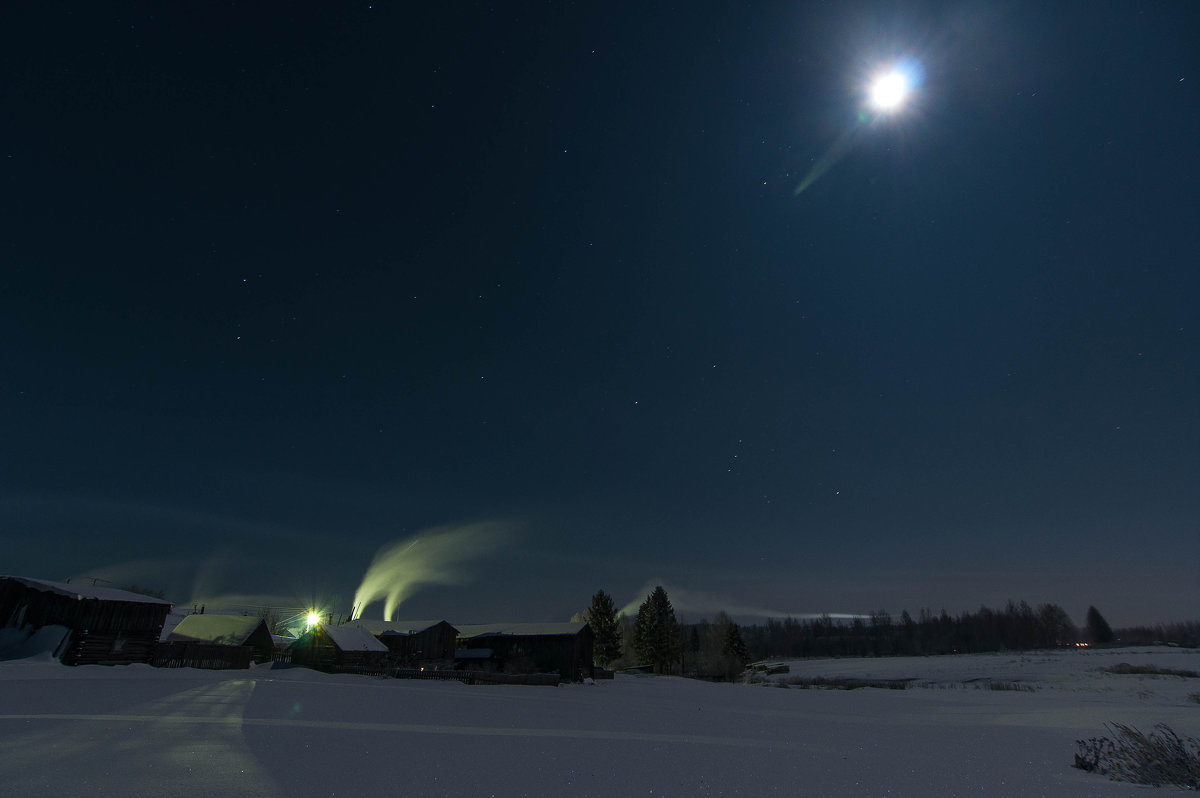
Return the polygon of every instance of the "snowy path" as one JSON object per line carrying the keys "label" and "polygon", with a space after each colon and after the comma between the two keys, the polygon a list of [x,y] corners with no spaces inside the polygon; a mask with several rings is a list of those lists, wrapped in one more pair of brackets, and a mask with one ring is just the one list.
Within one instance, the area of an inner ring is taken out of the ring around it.
{"label": "snowy path", "polygon": [[[871,671],[882,678],[902,672],[934,682],[991,673],[1038,683],[1037,692],[999,692],[972,688],[832,691],[708,684],[678,679],[623,677],[614,682],[556,688],[467,686],[452,682],[411,682],[319,674],[302,669],[228,672],[164,671],[141,667],[68,669],[49,662],[0,663],[0,772],[3,796],[86,795],[157,796],[464,796],[949,795],[1096,796],[1144,794],[1144,789],[1107,781],[1071,768],[1075,738],[1102,733],[1104,721],[1130,722],[1143,728],[1162,720],[1182,733],[1200,736],[1200,706],[1185,698],[1200,680],[1097,674],[1100,658],[1026,658],[964,657],[920,661],[838,660],[795,663],[792,675]],[[1194,651],[1125,656],[1137,662],[1166,657],[1176,668],[1200,661]]]}

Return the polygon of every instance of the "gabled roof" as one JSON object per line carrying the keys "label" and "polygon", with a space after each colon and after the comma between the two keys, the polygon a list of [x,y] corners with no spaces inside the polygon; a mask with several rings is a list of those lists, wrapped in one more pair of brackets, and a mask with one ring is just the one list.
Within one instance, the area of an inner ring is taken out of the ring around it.
{"label": "gabled roof", "polygon": [[526,623],[504,624],[478,624],[462,625],[458,627],[460,640],[486,636],[573,636],[578,634],[587,626],[587,622],[568,622],[566,623]]}
{"label": "gabled roof", "polygon": [[457,631],[454,626],[443,620],[423,620],[411,621],[407,620],[389,621],[366,619],[356,619],[345,624],[345,626],[355,627],[367,630],[374,635],[412,635],[417,634],[445,622]]}
{"label": "gabled roof", "polygon": [[265,620],[257,617],[237,616],[215,614],[193,614],[183,618],[171,633],[165,639],[172,642],[203,642],[216,644],[237,646],[242,645],[261,627],[266,628]]}
{"label": "gabled roof", "polygon": [[172,602],[166,600],[114,588],[99,587],[82,583],[72,584],[15,576],[0,576],[0,580],[11,580],[36,590],[53,593],[81,600],[88,599],[134,603],[145,603],[171,606]]}
{"label": "gabled roof", "polygon": [[357,651],[369,651],[388,652],[388,648],[367,630],[352,626],[320,626],[321,630],[326,633],[337,648],[344,652]]}

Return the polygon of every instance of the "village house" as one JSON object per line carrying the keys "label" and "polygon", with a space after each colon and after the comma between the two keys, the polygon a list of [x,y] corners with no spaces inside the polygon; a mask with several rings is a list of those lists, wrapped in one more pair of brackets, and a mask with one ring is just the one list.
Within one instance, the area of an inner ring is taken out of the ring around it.
{"label": "village house", "polygon": [[172,604],[162,599],[118,589],[13,576],[0,576],[0,625],[32,634],[38,630],[62,629],[62,639],[54,651],[66,665],[149,663]]}
{"label": "village house", "polygon": [[444,620],[392,621],[357,619],[346,625],[367,630],[388,648],[394,662],[402,667],[453,667],[458,634],[458,629]]}
{"label": "village house", "polygon": [[272,660],[274,649],[273,640],[265,620],[258,617],[211,613],[189,615],[182,618],[174,628],[166,632],[154,656],[152,664],[161,667],[232,668],[248,668],[251,662],[264,663]]}
{"label": "village house", "polygon": [[388,647],[367,630],[354,626],[317,625],[303,634],[289,648],[291,662],[319,670],[346,672],[382,672],[391,665],[391,657]]}
{"label": "village house", "polygon": [[593,632],[586,622],[540,623],[459,625],[457,668],[466,670],[494,669],[504,673],[557,673],[562,681],[579,681],[592,677],[593,661]]}

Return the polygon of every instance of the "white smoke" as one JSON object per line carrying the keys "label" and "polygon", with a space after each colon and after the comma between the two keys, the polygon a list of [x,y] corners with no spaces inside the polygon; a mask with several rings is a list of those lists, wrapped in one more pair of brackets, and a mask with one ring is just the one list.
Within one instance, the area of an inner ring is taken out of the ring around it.
{"label": "white smoke", "polygon": [[383,618],[391,621],[397,607],[422,585],[457,585],[466,581],[467,575],[463,566],[466,561],[487,555],[509,542],[513,536],[508,525],[495,522],[481,522],[471,524],[438,527],[424,531],[412,537],[387,544],[376,553],[355,594],[352,615],[354,619],[360,618],[366,606],[380,599],[385,600]]}

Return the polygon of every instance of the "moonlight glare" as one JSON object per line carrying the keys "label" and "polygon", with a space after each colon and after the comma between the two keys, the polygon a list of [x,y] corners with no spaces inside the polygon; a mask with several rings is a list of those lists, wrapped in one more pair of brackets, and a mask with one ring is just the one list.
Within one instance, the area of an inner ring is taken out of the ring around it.
{"label": "moonlight glare", "polygon": [[899,109],[908,97],[910,89],[909,80],[903,72],[895,69],[876,78],[869,88],[869,100],[872,108],[881,112],[891,112]]}
{"label": "moonlight glare", "polygon": [[383,619],[392,620],[397,607],[422,585],[453,585],[465,583],[467,577],[463,565],[466,561],[487,555],[509,542],[512,536],[508,526],[493,522],[482,522],[468,525],[438,527],[384,546],[376,554],[355,594],[352,615],[354,619],[360,618],[366,606],[377,600],[385,600]]}
{"label": "moonlight glare", "polygon": [[812,166],[793,192],[793,196],[798,196],[811,186],[835,165],[859,143],[866,129],[873,127],[883,118],[897,114],[904,110],[922,81],[923,69],[916,59],[904,59],[875,74],[864,86],[865,105],[859,112],[855,120]]}

